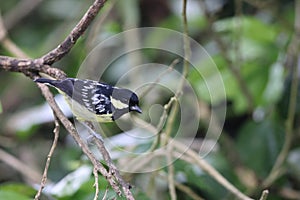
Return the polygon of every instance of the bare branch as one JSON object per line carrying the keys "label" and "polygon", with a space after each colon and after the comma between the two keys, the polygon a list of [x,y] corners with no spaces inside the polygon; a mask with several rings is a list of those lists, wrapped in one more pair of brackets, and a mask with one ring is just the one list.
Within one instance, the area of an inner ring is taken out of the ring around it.
{"label": "bare branch", "polygon": [[[201,197],[192,190],[187,186],[185,186],[185,185],[178,182],[179,181],[174,180],[174,183],[177,189],[183,192],[187,195],[191,197],[194,200],[203,200],[205,199]],[[167,175],[164,174],[166,173],[160,172],[158,175],[164,180],[166,180],[167,179]]]}
{"label": "bare branch", "polygon": [[36,74],[37,76],[39,71],[57,79],[63,79],[67,76],[64,72],[59,69],[50,67],[49,65],[44,65],[41,61],[40,59],[23,59],[15,58],[4,56],[0,56],[0,70],[1,68],[6,71],[15,72],[19,72],[23,73],[27,75],[27,72],[31,72]]}
{"label": "bare branch", "polygon": [[39,84],[38,85],[41,90],[43,95],[46,99],[52,109],[55,113],[58,119],[59,119],[66,129],[74,139],[79,146],[85,154],[90,160],[94,166],[108,181],[116,193],[120,196],[122,193],[119,188],[113,177],[110,173],[108,173],[104,166],[98,161],[94,155],[89,149],[87,145],[81,138],[77,132],[75,127],[74,126],[65,116],[58,106],[48,88],[46,85],[37,83]]}
{"label": "bare branch", "polygon": [[[71,49],[79,38],[91,23],[105,3],[105,0],[96,0],[76,26],[62,43],[56,48],[40,58],[36,59],[15,58],[4,56],[0,56],[0,69],[13,72],[20,72],[32,78],[34,78],[38,76],[40,72],[44,73],[50,76],[58,79],[62,79],[66,77],[65,73],[59,69],[48,66],[64,57]],[[83,151],[93,164],[96,171],[100,172],[108,181],[111,186],[118,195],[121,196],[122,192],[119,188],[119,184],[121,185],[127,199],[134,199],[130,191],[130,188],[127,183],[123,180],[118,171],[111,161],[108,153],[103,144],[102,147],[101,152],[110,166],[110,172],[108,172],[101,163],[100,163],[89,149],[87,145],[79,136],[74,126],[64,115],[56,103],[52,95],[46,85],[39,84],[38,85],[47,101],[55,114]],[[50,161],[48,159],[45,169],[41,188],[35,198],[38,199],[45,182],[48,166]],[[2,41],[6,36],[6,32],[4,28],[0,33]],[[97,189],[95,196],[98,196]],[[96,175],[95,177],[96,181],[98,178]],[[50,153],[53,153],[52,148]],[[3,26],[2,22],[0,25]]]}
{"label": "bare branch", "polygon": [[[31,72],[32,73],[42,72],[57,79],[61,79],[66,77],[63,72],[55,68],[51,69],[49,65],[51,65],[55,62],[59,61],[61,59],[69,52],[81,35],[83,35],[85,31],[91,23],[95,18],[101,8],[103,7],[106,0],[96,0],[93,4],[88,10],[79,22],[74,28],[64,41],[55,48],[48,53],[37,59],[23,59],[13,58],[5,56],[0,56],[0,69],[3,69],[7,71],[17,72],[21,72],[27,75]],[[6,29],[1,29],[0,36],[0,40],[6,36]],[[3,28],[3,23],[0,23],[2,26]]]}
{"label": "bare branch", "polygon": [[99,184],[98,173],[97,168],[94,167],[93,170],[93,172],[95,180],[94,186],[95,188],[95,193],[94,200],[97,200],[99,195]]}
{"label": "bare branch", "polygon": [[168,168],[168,181],[169,191],[171,199],[172,200],[176,200],[177,198],[175,187],[174,167],[172,161],[172,154],[173,148],[171,144],[170,143],[167,147],[166,158],[167,158]]}
{"label": "bare branch", "polygon": [[264,190],[262,193],[262,194],[259,200],[266,200],[268,196],[269,192],[268,190]]}
{"label": "bare branch", "polygon": [[295,4],[295,15],[296,13],[294,25],[295,30],[292,41],[289,46],[290,51],[293,57],[297,59],[297,65],[293,67],[291,74],[292,74],[292,80],[291,84],[289,101],[288,112],[287,120],[285,126],[285,138],[284,143],[280,152],[275,162],[271,171],[266,179],[264,180],[263,185],[264,187],[268,187],[279,177],[284,173],[281,172],[285,171],[283,166],[289,153],[292,144],[294,127],[297,102],[297,97],[299,80],[298,76],[299,70],[299,65],[300,65],[298,61],[300,57],[299,56],[299,44],[300,35],[299,37],[300,23],[300,1],[296,1]]}
{"label": "bare branch", "polygon": [[[131,188],[131,186],[125,181],[124,180],[120,174],[120,173],[115,165],[112,160],[102,140],[93,135],[93,141],[98,149],[102,155],[105,161],[108,166],[110,171],[109,172],[116,180],[121,186],[124,193],[127,199],[131,200],[135,199],[134,198],[130,190]],[[90,122],[85,122],[86,125],[91,128],[92,131],[95,131],[95,129],[92,123]]]}
{"label": "bare branch", "polygon": [[45,55],[41,57],[41,61],[42,60],[44,64],[51,65],[55,62],[59,61],[62,58],[69,52],[79,38],[85,31],[94,19],[98,13],[101,8],[103,7],[106,0],[96,0],[93,4],[88,10],[79,22],[61,44],[60,44],[54,49]]}
{"label": "bare branch", "polygon": [[[53,142],[48,155],[47,158],[44,170],[42,179],[40,188],[37,193],[34,199],[37,200],[39,200],[41,195],[42,191],[46,184],[48,171],[50,164],[52,156],[57,145],[58,140],[59,136],[59,134],[60,126],[58,121],[56,117],[55,118],[55,122],[54,120],[55,127],[53,131],[54,135],[54,137]],[[55,114],[54,115],[55,117]]]}
{"label": "bare branch", "polygon": [[[172,140],[172,145],[174,150],[178,151],[181,156],[179,158],[197,165],[200,168],[206,173],[214,179],[221,185],[224,187],[233,194],[239,199],[244,200],[253,200],[249,197],[248,197],[241,192],[224,177],[212,166],[203,159],[194,151],[184,144],[181,143],[172,138],[170,138],[164,133],[162,133],[161,136],[163,140],[167,140],[166,144],[170,145],[169,144],[170,140]],[[152,132],[153,134],[157,133],[158,130],[152,125],[142,120],[143,119],[136,118],[135,121],[136,122],[140,125],[145,128],[146,127],[148,131]]]}

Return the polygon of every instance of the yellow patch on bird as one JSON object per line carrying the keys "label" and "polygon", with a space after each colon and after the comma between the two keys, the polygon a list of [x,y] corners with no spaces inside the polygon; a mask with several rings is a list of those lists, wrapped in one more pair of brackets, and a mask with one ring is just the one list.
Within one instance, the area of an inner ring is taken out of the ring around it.
{"label": "yellow patch on bird", "polygon": [[112,97],[110,97],[111,102],[113,106],[117,109],[124,109],[128,108],[128,104],[124,103],[119,100],[115,99]]}

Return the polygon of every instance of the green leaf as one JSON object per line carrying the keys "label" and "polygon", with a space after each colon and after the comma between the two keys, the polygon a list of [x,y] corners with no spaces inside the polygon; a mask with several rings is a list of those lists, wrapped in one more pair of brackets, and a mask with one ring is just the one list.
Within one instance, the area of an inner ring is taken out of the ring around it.
{"label": "green leaf", "polygon": [[264,23],[260,20],[254,17],[246,16],[242,17],[238,16],[240,17],[235,17],[227,19],[217,21],[214,25],[214,29],[219,32],[238,32],[238,34],[242,35],[247,38],[251,39],[254,41],[261,43],[263,42],[272,43],[274,42],[278,33],[278,29],[273,25],[275,24],[268,24]]}
{"label": "green leaf", "polygon": [[246,123],[239,131],[239,134],[237,140],[237,148],[239,153],[242,160],[246,165],[254,170],[258,175],[262,177],[266,176],[272,167],[282,146],[284,138],[284,132],[283,125],[277,122],[271,121],[270,119],[264,121],[260,123],[250,122]]}
{"label": "green leaf", "polygon": [[36,192],[34,189],[25,185],[17,183],[8,183],[0,185],[0,199],[10,200],[16,200],[14,199],[23,200],[27,200],[32,199]]}
{"label": "green leaf", "polygon": [[16,193],[17,192],[11,191],[6,191],[0,190],[0,199],[7,200],[32,200],[32,198],[30,198],[24,195]]}
{"label": "green leaf", "polygon": [[[216,105],[225,100],[226,100],[227,90],[225,96],[224,90],[224,86],[227,82],[225,81],[228,70],[224,67],[226,63],[222,56],[217,55],[213,57],[213,62],[210,58],[206,59],[202,59],[195,68],[191,68],[188,78],[198,96],[202,99],[211,104]],[[216,70],[220,70],[218,74]],[[215,68],[218,67],[218,69]]]}
{"label": "green leaf", "polygon": [[1,101],[0,102],[0,115],[3,111]]}
{"label": "green leaf", "polygon": [[[226,53],[229,59],[233,61],[233,64],[224,60],[226,60],[221,53],[212,56],[221,73],[224,83],[228,100],[232,101],[233,110],[237,114],[247,111],[248,107],[248,102],[237,80],[239,79],[243,80],[253,98],[251,98],[255,107],[265,105],[266,100],[269,102],[274,102],[279,94],[280,88],[276,85],[274,96],[272,96],[273,100],[268,101],[265,96],[262,95],[265,91],[268,95],[274,88],[272,83],[279,80],[277,72],[273,65],[277,62],[279,52],[278,43],[276,43],[279,32],[278,28],[273,24],[265,23],[253,17],[246,16],[242,17],[235,17],[229,18],[215,22],[214,29],[219,32],[222,39],[228,47],[228,51]],[[240,71],[240,77],[232,73],[229,67],[233,67]],[[236,62],[237,56],[241,60]],[[206,90],[201,87],[202,93]]]}

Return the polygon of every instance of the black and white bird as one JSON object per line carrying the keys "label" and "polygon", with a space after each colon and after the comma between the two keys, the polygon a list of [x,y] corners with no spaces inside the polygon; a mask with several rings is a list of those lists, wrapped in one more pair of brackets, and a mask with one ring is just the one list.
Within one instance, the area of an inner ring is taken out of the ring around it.
{"label": "black and white bird", "polygon": [[137,95],[133,92],[131,90],[115,87],[108,84],[86,79],[68,78],[61,80],[55,80],[44,78],[37,78],[35,82],[47,84],[57,89],[60,93],[64,95],[66,100],[70,107],[75,117],[80,121],[88,121],[109,122],[113,121],[119,118],[123,115],[129,112],[134,111],[139,113],[143,113],[139,106],[139,99]]}

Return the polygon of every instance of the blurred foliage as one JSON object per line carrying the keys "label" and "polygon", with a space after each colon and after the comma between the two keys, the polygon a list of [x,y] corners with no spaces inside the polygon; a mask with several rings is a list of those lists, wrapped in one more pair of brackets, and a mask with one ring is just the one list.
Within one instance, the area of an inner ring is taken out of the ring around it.
{"label": "blurred foliage", "polygon": [[[261,182],[267,177],[282,147],[285,137],[285,129],[290,98],[292,67],[299,67],[298,61],[293,60],[289,47],[294,30],[295,2],[291,0],[287,1],[262,1],[206,0],[210,20],[201,10],[201,5],[198,0],[188,0],[188,24],[191,37],[203,46],[217,67],[223,79],[226,92],[226,99],[221,95],[212,101],[206,84],[211,86],[217,95],[221,89],[215,82],[216,74],[212,73],[209,60],[203,60],[190,70],[188,80],[197,95],[199,103],[204,103],[214,108],[226,103],[227,109],[225,124],[217,150],[204,158],[210,163],[236,187],[255,198],[259,197],[262,190]],[[137,27],[163,27],[182,32],[181,1],[177,0],[128,0],[124,1],[108,1],[93,24],[77,43],[70,53],[55,65],[66,72],[71,77],[75,77],[82,62],[96,45],[107,38],[123,31]],[[0,71],[0,148],[13,154],[39,172],[43,169],[45,160],[52,140],[53,123],[34,124],[26,130],[16,130],[18,121],[9,120],[20,115],[20,111],[27,111],[37,105],[42,104],[44,100],[36,86],[31,80],[22,75]],[[67,0],[48,0],[41,3],[11,28],[8,32],[10,39],[31,57],[36,58],[54,48],[65,38],[93,1]],[[300,192],[299,132],[300,100],[300,86],[298,86],[297,101],[293,140],[283,175],[270,186],[270,199],[296,199]],[[91,166],[62,127],[59,142],[49,170],[49,182],[55,185],[62,181],[67,181],[68,176],[84,166]],[[179,160],[174,163],[176,181],[180,182],[205,199],[232,199],[232,195],[195,165]],[[13,200],[17,199],[22,200],[32,199],[37,191],[34,185],[19,173],[1,161],[0,166],[0,199]],[[162,199],[170,199],[166,179],[156,175],[167,170],[162,168],[161,171],[146,174],[130,174],[128,178],[133,186],[133,192],[136,199],[153,199],[155,194]],[[85,179],[79,183],[75,180],[69,181],[63,186],[72,193],[48,193],[43,195],[41,199],[53,199],[64,200],[75,199],[88,200],[94,197],[94,178],[91,171],[87,170]],[[162,53],[147,49],[142,51],[144,59],[151,63],[162,63],[168,65],[177,57],[166,52]],[[102,80],[113,83],[126,72],[126,58],[122,57],[114,63],[116,67],[105,72]],[[142,99],[143,108],[149,108],[156,97],[161,105],[167,103],[171,93],[162,89],[146,95],[147,99]],[[5,22],[14,10],[15,6],[24,0],[16,1],[0,0],[0,10]],[[249,90],[254,108],[249,110],[249,99],[247,99],[230,67],[236,68],[240,72],[240,76]],[[238,170],[240,166],[253,174],[254,182],[245,182]],[[114,124],[107,124],[103,128],[108,135],[113,135],[121,130]],[[100,200],[107,189],[107,182],[103,177],[99,177]],[[199,122],[197,139],[202,138],[207,119]],[[146,40],[151,44],[163,43],[162,38],[154,34]],[[180,189],[176,190],[178,199],[190,200],[192,198]],[[0,55],[14,56],[3,47],[0,47]],[[115,198],[115,193],[108,188],[107,199]],[[151,144],[140,144],[139,149],[148,149]],[[176,70],[181,71],[182,63],[175,65]],[[226,148],[225,136],[230,142],[230,148]],[[218,40],[222,40],[225,50],[220,47]],[[179,80],[168,80],[173,86]],[[154,118],[159,118],[161,113],[153,113]],[[240,2],[242,7],[238,8],[235,2]],[[181,48],[180,44],[173,43],[176,47]],[[205,75],[197,73],[199,68]],[[136,79],[145,77],[137,74]],[[102,63],[95,63],[100,68]],[[237,13],[239,8],[242,14]],[[181,118],[175,118],[179,122]]]}

